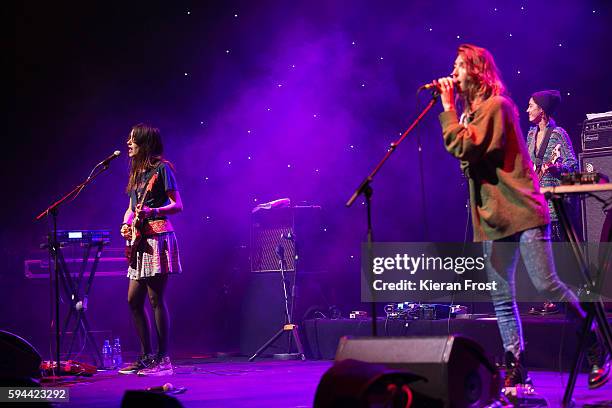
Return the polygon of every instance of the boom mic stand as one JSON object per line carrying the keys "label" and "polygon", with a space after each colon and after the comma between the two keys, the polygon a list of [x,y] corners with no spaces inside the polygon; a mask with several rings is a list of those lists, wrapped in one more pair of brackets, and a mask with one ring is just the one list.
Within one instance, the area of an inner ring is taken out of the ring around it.
{"label": "boom mic stand", "polygon": [[[299,337],[298,326],[292,322],[292,318],[295,293],[295,281],[297,277],[297,266],[295,269],[293,288],[291,294],[291,308],[289,301],[289,294],[287,288],[287,279],[285,273],[285,267],[286,263],[284,255],[284,246],[278,245],[275,250],[278,257],[283,289],[285,312],[285,323],[282,328],[250,357],[248,361],[251,362],[256,358],[282,335],[287,332],[291,332],[291,336],[289,339],[289,348],[288,353],[277,355],[283,359],[298,359],[305,360],[304,350]],[[291,353],[291,340],[292,338],[295,342],[298,353]],[[292,238],[285,238],[291,240]]]}
{"label": "boom mic stand", "polygon": [[60,330],[59,326],[60,318],[60,295],[59,280],[60,258],[60,246],[57,235],[57,219],[59,211],[59,207],[70,198],[74,200],[86,186],[90,184],[95,178],[109,168],[109,160],[100,163],[93,168],[86,180],[76,186],[72,190],[39,214],[35,219],[35,222],[47,216],[52,215],[53,229],[52,234],[49,235],[49,247],[53,257],[54,273],[53,273],[55,281],[54,289],[55,295],[55,340],[56,346],[55,355],[57,366],[51,361],[51,368],[57,367],[57,373],[60,373]]}
{"label": "boom mic stand", "polygon": [[[367,217],[367,239],[368,261],[368,266],[372,267],[373,243],[374,242],[371,215],[371,204],[373,192],[371,184],[375,176],[380,170],[399,145],[424,117],[438,100],[439,94],[436,88],[432,93],[432,98],[428,104],[399,139],[391,144],[383,158],[380,161],[356,189],[345,205],[351,207],[358,197],[363,194],[366,199]],[[376,301],[371,301],[371,328],[373,337],[377,336],[377,326]],[[366,281],[369,285],[370,291],[372,291],[372,274],[368,272]],[[368,271],[362,271],[363,274]],[[419,90],[423,89],[422,86]]]}

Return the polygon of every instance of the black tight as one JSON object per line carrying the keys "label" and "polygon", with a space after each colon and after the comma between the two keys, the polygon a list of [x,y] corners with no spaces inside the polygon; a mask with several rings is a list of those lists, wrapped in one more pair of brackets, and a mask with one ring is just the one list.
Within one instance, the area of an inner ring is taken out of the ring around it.
{"label": "black tight", "polygon": [[156,276],[139,280],[130,280],[128,291],[128,303],[130,307],[138,335],[140,340],[142,353],[151,355],[152,351],[149,327],[149,320],[148,315],[145,309],[145,302],[147,294],[154,313],[158,343],[158,354],[164,356],[167,354],[169,330],[169,316],[167,306],[165,300],[165,292],[167,284],[168,275],[156,275]]}

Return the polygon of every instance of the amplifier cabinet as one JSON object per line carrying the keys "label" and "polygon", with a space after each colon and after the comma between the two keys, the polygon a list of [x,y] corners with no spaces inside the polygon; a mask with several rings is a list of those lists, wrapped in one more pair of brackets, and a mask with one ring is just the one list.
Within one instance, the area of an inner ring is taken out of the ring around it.
{"label": "amplifier cabinet", "polygon": [[585,152],[608,150],[612,149],[612,117],[606,117],[602,118],[598,118],[584,121],[581,135],[582,145],[582,151]]}
{"label": "amplifier cabinet", "polygon": [[294,271],[296,266],[295,259],[297,253],[298,257],[297,272],[321,272],[326,269],[322,257],[322,246],[324,246],[325,236],[323,229],[321,210],[321,206],[294,206],[290,207],[265,209],[258,211],[252,215],[250,256],[251,272],[265,272],[280,271],[278,251],[281,246],[284,253],[285,271]]}
{"label": "amplifier cabinet", "polygon": [[[589,242],[599,242],[602,229],[605,218],[605,214],[601,203],[594,198],[586,196],[582,201],[581,209],[584,239]],[[598,172],[612,178],[612,149],[608,149],[595,152],[579,153],[580,170],[583,172]],[[596,193],[606,201],[612,197],[612,192]]]}

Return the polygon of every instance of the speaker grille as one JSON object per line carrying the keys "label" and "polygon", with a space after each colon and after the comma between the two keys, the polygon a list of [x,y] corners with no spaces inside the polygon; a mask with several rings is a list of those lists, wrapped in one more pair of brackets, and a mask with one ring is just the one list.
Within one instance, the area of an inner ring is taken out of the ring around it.
{"label": "speaker grille", "polygon": [[252,272],[265,272],[280,271],[277,249],[280,245],[284,249],[285,271],[294,271],[296,267],[296,255],[300,257],[297,263],[298,273],[307,272],[323,272],[325,268],[324,258],[321,253],[322,248],[326,247],[323,232],[320,206],[292,206],[294,207],[275,208],[268,210],[260,210],[252,215],[250,259]]}
{"label": "speaker grille", "polygon": [[280,262],[277,252],[277,247],[280,246],[284,248],[285,271],[293,271],[294,267],[295,247],[294,242],[284,238],[290,233],[293,234],[292,227],[289,226],[272,228],[257,225],[253,226],[251,268],[252,272],[259,272],[280,271]]}
{"label": "speaker grille", "polygon": [[[583,233],[586,241],[591,242],[599,242],[602,229],[605,218],[605,214],[601,203],[592,197],[585,197],[582,203],[582,211]],[[598,172],[612,178],[612,149],[594,153],[583,153],[579,155],[580,165],[581,172]],[[606,192],[602,193],[597,193],[599,197],[608,200],[612,197],[612,192]]]}

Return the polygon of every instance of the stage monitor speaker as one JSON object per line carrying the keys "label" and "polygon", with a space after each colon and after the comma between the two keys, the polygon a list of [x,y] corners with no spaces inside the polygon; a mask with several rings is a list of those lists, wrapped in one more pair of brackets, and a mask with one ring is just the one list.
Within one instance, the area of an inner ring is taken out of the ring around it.
{"label": "stage monitor speaker", "polygon": [[426,381],[422,376],[398,370],[392,370],[382,365],[347,359],[336,363],[323,374],[316,391],[314,403],[314,408],[343,408],[366,407],[421,407],[435,408],[440,406],[438,401],[419,395],[412,390],[412,384],[416,381]]}
{"label": "stage monitor speaker", "polygon": [[183,406],[178,399],[166,394],[148,391],[129,390],[125,392],[121,405],[121,408],[138,408],[142,407],[153,408],[183,408]]}
{"label": "stage monitor speaker", "polygon": [[30,378],[41,378],[40,367],[42,359],[40,355],[32,345],[22,338],[9,332],[0,330],[0,378],[7,379]]}
{"label": "stage monitor speaker", "polygon": [[419,381],[412,384],[411,388],[425,396],[438,400],[441,406],[448,408],[470,408],[481,407],[493,401],[499,394],[501,383],[498,371],[485,355],[481,346],[472,340],[456,336],[432,336],[430,337],[420,337],[354,338],[344,337],[340,340],[336,356],[336,361],[352,359],[373,363],[383,364],[388,367],[413,373],[426,378],[427,382]]}
{"label": "stage monitor speaker", "polygon": [[[582,214],[583,234],[585,241],[592,242],[600,242],[602,230],[606,216],[602,207],[602,203],[591,197],[585,197],[582,202]],[[605,175],[612,179],[612,149],[604,151],[585,153],[579,154],[580,166],[581,172],[597,172]],[[612,192],[596,193],[605,200],[612,198]]]}

